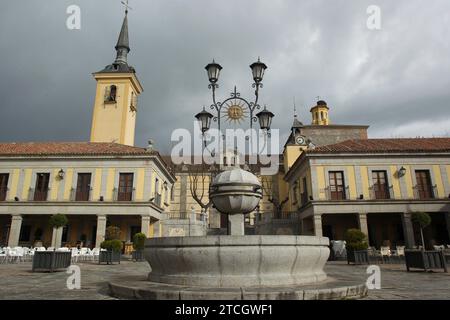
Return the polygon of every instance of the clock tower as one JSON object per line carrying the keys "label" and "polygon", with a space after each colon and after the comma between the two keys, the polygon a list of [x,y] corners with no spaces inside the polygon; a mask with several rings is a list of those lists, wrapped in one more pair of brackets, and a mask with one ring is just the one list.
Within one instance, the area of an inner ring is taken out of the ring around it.
{"label": "clock tower", "polygon": [[301,134],[301,129],[303,128],[303,124],[297,119],[297,115],[294,115],[294,119],[293,124],[291,128],[291,133],[285,145],[283,155],[285,172],[287,172],[301,154],[308,146],[307,138]]}
{"label": "clock tower", "polygon": [[127,18],[128,10],[126,10],[122,26],[116,46],[116,58],[114,62],[106,67],[102,70],[93,74],[97,84],[96,94],[93,111],[90,142],[110,142],[133,146],[135,137],[135,128],[137,109],[137,98],[144,91],[136,75],[135,69],[132,66],[128,65],[127,56],[130,51],[128,33],[128,22]]}

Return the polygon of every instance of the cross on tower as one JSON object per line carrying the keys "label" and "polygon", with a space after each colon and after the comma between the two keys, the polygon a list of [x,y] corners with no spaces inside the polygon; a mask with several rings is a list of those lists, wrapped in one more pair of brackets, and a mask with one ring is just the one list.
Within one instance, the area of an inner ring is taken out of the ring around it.
{"label": "cross on tower", "polygon": [[121,2],[125,7],[126,8],[125,12],[126,14],[128,13],[128,9],[132,10],[133,9],[129,6],[128,2],[130,1],[128,0],[124,1],[121,1]]}

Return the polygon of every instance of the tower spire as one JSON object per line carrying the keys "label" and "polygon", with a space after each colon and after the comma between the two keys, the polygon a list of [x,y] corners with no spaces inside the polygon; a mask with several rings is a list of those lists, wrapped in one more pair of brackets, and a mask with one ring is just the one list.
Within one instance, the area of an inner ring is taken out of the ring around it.
{"label": "tower spire", "polygon": [[293,98],[293,102],[294,114],[294,118],[297,118],[297,113],[296,106],[295,95]]}
{"label": "tower spire", "polygon": [[122,64],[127,64],[127,55],[130,51],[129,43],[128,28],[128,21],[127,17],[128,13],[128,5],[126,4],[125,16],[123,22],[117,43],[115,47],[117,54],[116,58],[115,63]]}

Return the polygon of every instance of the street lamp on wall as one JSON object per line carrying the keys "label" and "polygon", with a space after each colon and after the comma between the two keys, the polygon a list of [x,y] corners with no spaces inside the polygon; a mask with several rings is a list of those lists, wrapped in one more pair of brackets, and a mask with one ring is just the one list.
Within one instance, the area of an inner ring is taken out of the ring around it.
{"label": "street lamp on wall", "polygon": [[60,169],[58,173],[58,178],[61,180],[63,180],[65,175],[65,173],[63,169]]}
{"label": "street lamp on wall", "polygon": [[406,173],[406,168],[405,168],[402,166],[398,171],[398,177],[403,177]]}

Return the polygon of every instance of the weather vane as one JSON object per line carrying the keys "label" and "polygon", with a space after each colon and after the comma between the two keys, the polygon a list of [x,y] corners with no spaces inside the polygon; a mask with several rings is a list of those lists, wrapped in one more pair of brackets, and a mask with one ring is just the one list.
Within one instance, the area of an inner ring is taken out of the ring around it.
{"label": "weather vane", "polygon": [[131,10],[133,9],[130,7],[128,2],[129,2],[128,0],[124,1],[121,1],[121,2],[125,7],[126,8],[125,13],[128,13],[129,8]]}

